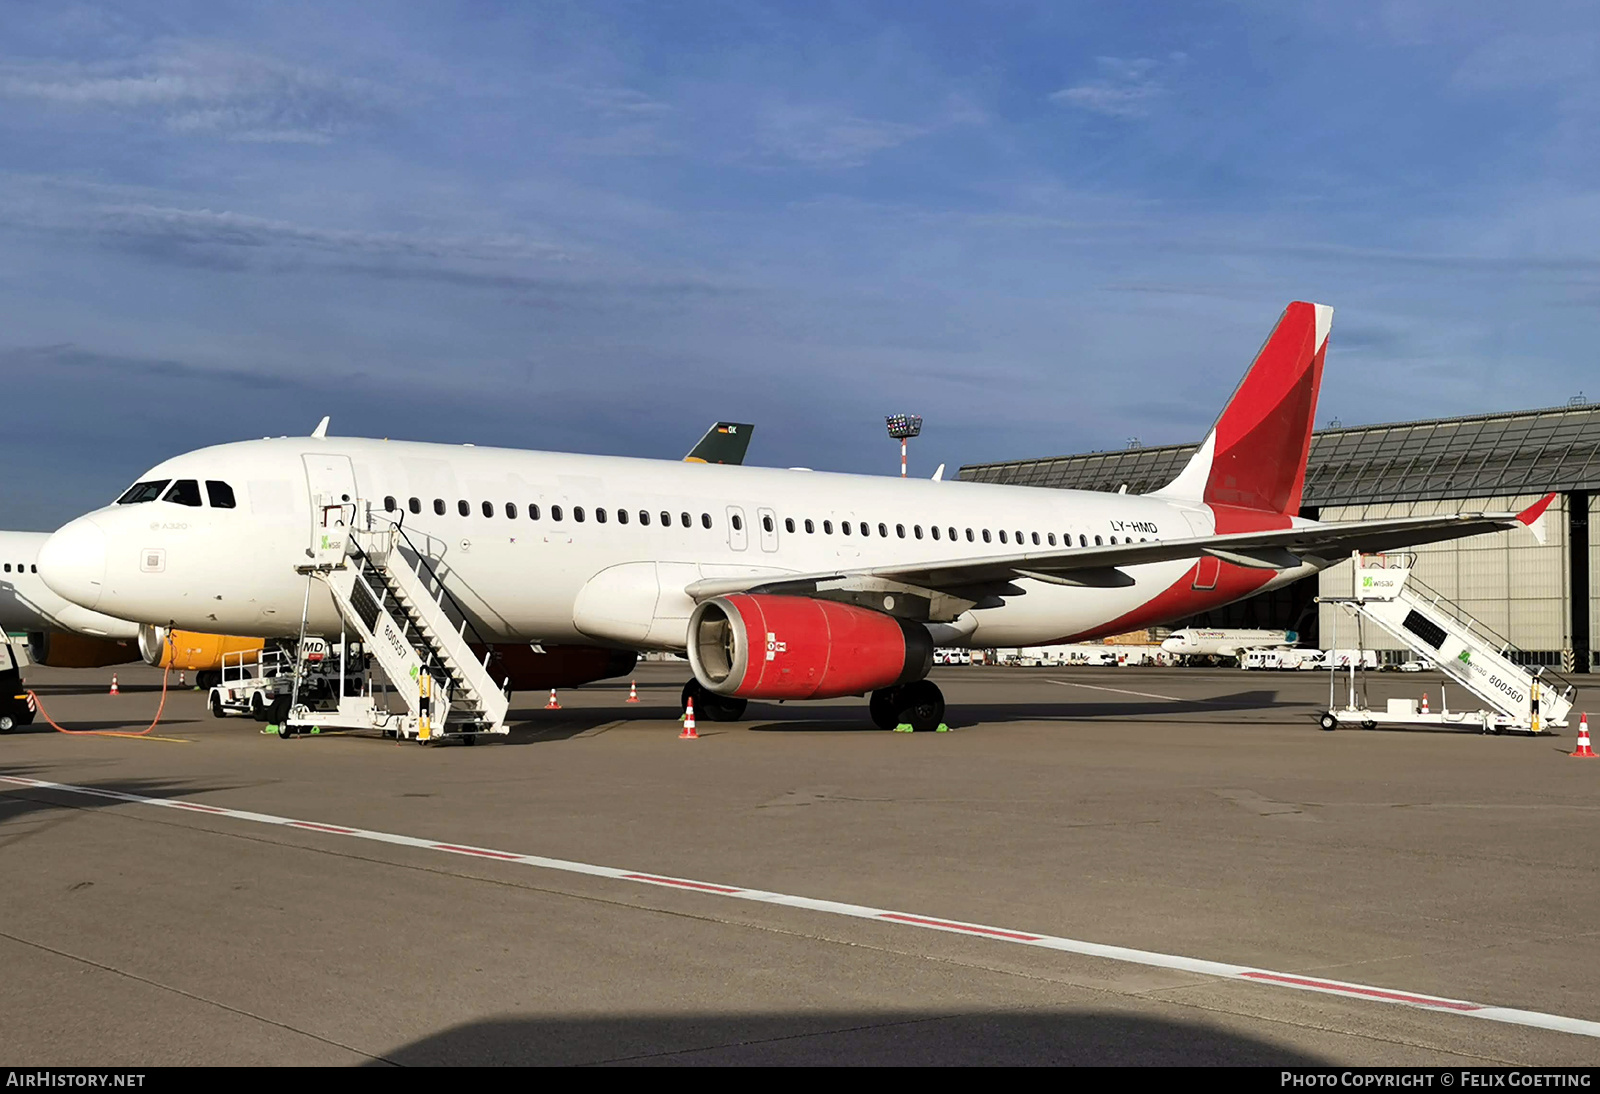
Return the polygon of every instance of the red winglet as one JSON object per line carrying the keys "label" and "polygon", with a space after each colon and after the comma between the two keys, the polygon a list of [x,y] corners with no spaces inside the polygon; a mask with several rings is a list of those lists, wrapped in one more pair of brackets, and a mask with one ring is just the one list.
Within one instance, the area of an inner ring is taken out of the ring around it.
{"label": "red winglet", "polygon": [[1540,518],[1558,495],[1553,492],[1546,495],[1538,501],[1517,515],[1517,520],[1525,526],[1531,526],[1536,519]]}

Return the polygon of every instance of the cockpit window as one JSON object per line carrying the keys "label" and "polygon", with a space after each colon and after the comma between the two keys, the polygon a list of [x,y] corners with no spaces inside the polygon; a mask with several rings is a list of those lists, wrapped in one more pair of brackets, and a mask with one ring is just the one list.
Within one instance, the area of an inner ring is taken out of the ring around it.
{"label": "cockpit window", "polygon": [[224,482],[215,480],[206,480],[205,485],[210,507],[228,509],[235,508],[236,504],[234,492],[230,485]]}
{"label": "cockpit window", "polygon": [[159,498],[171,480],[163,479],[137,483],[118,499],[117,504],[133,504],[153,501]]}
{"label": "cockpit window", "polygon": [[197,480],[177,480],[161,499],[165,501],[186,506],[197,507],[202,506],[199,484]]}

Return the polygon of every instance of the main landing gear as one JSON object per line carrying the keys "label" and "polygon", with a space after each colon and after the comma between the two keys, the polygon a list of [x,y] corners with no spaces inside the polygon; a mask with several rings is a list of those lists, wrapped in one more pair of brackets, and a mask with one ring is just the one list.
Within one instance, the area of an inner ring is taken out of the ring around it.
{"label": "main landing gear", "polygon": [[901,686],[877,690],[872,693],[869,702],[869,710],[873,721],[880,729],[891,730],[908,723],[914,731],[925,732],[936,730],[944,721],[945,703],[941,690],[929,680],[922,680]]}
{"label": "main landing gear", "polygon": [[683,689],[679,708],[686,708],[689,700],[693,699],[697,719],[702,718],[714,721],[736,721],[743,717],[747,704],[746,699],[719,695],[706,689],[696,679],[691,679]]}

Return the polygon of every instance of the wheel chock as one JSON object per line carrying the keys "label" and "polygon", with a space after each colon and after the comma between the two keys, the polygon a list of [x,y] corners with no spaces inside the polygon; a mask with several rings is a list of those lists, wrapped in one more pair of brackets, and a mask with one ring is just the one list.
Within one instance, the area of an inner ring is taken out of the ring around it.
{"label": "wheel chock", "polygon": [[894,728],[893,732],[900,733],[909,733],[914,732],[914,727],[909,723],[901,723]]}
{"label": "wheel chock", "polygon": [[940,723],[934,732],[942,733],[946,733],[951,731],[947,723]]}

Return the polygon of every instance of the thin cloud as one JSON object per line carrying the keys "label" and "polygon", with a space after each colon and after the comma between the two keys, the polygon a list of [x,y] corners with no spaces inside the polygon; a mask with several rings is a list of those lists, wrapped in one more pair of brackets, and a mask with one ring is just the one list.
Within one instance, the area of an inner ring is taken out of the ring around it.
{"label": "thin cloud", "polygon": [[61,63],[8,64],[0,67],[0,96],[40,102],[64,109],[101,110],[151,117],[175,132],[208,135],[239,141],[324,144],[391,109],[397,96],[369,80],[326,73],[235,50],[189,44],[132,60],[97,64]]}
{"label": "thin cloud", "polygon": [[757,138],[758,146],[767,157],[815,168],[852,168],[862,166],[876,154],[909,142],[929,132],[926,127],[841,113],[824,108],[808,107],[785,107],[768,111],[761,120]]}
{"label": "thin cloud", "polygon": [[1101,74],[1100,78],[1056,91],[1047,97],[1053,102],[1116,118],[1135,118],[1147,115],[1157,100],[1166,94],[1166,89],[1153,77],[1159,62],[1148,58],[1127,59],[1112,57],[1099,57],[1095,60]]}

